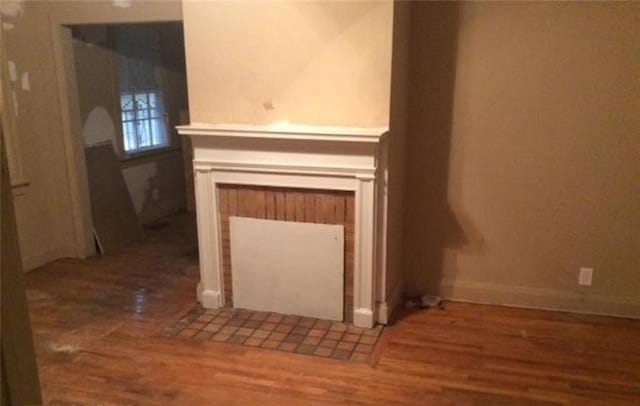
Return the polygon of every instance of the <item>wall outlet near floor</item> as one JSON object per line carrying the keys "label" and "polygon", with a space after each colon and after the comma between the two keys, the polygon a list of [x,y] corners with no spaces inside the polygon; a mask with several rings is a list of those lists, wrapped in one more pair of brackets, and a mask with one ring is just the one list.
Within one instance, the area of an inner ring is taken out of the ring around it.
{"label": "wall outlet near floor", "polygon": [[593,273],[593,268],[581,267],[580,269],[578,282],[580,286],[590,286],[592,285]]}

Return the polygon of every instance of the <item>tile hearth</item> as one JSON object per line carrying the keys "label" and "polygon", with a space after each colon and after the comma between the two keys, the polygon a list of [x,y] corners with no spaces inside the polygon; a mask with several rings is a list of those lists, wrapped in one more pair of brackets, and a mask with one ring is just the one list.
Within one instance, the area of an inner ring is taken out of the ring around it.
{"label": "tile hearth", "polygon": [[369,362],[374,348],[383,330],[382,325],[369,329],[356,327],[350,324],[297,316],[230,308],[214,309],[205,309],[197,305],[164,333],[168,336],[175,336],[205,341],[222,342],[322,357],[359,362]]}

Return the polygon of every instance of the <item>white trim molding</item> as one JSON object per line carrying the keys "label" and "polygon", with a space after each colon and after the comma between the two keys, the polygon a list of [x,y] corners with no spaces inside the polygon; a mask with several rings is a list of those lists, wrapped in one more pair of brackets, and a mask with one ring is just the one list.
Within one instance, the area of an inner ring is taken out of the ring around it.
{"label": "white trim molding", "polygon": [[320,127],[316,126],[276,125],[263,126],[230,124],[195,124],[177,127],[179,134],[191,136],[193,149],[201,280],[197,292],[199,300],[205,308],[220,308],[224,302],[221,238],[217,201],[217,185],[228,184],[350,191],[355,194],[354,305],[353,324],[362,327],[371,327],[378,321],[376,303],[384,299],[377,297],[376,282],[385,268],[376,260],[380,228],[376,209],[385,195],[375,193],[380,183],[379,175],[380,155],[379,140],[388,131],[384,128]]}
{"label": "white trim molding", "polygon": [[382,127],[373,128],[351,127],[316,126],[291,124],[287,123],[278,123],[267,125],[229,124],[217,124],[193,123],[189,125],[176,127],[181,135],[247,138],[259,138],[289,140],[326,141],[369,143],[378,144],[380,137],[389,130]]}

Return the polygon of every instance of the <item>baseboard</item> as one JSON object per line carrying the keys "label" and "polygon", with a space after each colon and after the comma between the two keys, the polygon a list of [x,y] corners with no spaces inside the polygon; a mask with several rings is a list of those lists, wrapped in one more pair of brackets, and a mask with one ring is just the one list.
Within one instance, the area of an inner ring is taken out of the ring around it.
{"label": "baseboard", "polygon": [[402,281],[398,281],[394,287],[386,301],[378,303],[377,312],[377,322],[383,324],[387,325],[390,321],[394,312],[400,304],[402,300],[403,289],[403,285]]}
{"label": "baseboard", "polygon": [[143,225],[151,224],[163,218],[181,211],[185,209],[186,205],[184,198],[178,198],[174,199],[170,199],[154,202],[153,208],[149,209],[145,212],[145,211],[137,213],[139,221]]}
{"label": "baseboard", "polygon": [[458,301],[497,305],[579,313],[631,318],[640,318],[640,302],[637,298],[573,293],[557,290],[525,287],[469,281],[454,281],[445,279],[441,284],[440,295],[445,299]]}

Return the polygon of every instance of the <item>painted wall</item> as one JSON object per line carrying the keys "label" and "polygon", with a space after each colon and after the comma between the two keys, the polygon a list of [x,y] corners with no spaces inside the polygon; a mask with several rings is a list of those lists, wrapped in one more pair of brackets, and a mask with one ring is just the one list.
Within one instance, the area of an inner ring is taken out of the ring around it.
{"label": "painted wall", "polygon": [[[13,110],[2,118],[6,137],[12,137],[19,148],[19,155],[8,158],[21,165],[25,180],[29,183],[13,188],[15,211],[24,266],[28,270],[73,249],[65,243],[73,238],[71,224],[63,221],[59,216],[69,209],[66,197],[68,193],[61,140],[55,136],[53,127],[60,125],[54,117],[55,113],[47,104],[55,102],[56,92],[54,72],[40,69],[40,65],[53,64],[51,49],[47,45],[47,40],[36,40],[49,37],[47,12],[33,3],[20,3],[11,4],[2,2],[3,42],[2,69],[5,104]],[[25,90],[19,80],[11,80],[7,67],[9,63],[14,63],[18,77],[27,74],[29,78],[29,90]],[[12,183],[15,178],[12,172]]]}
{"label": "painted wall", "polygon": [[[408,146],[405,256],[409,279],[406,286],[410,293],[430,292],[464,300],[640,316],[640,98],[640,4],[636,3],[421,3],[413,5],[410,134]],[[587,288],[577,286],[579,267],[595,267],[593,287]]]}
{"label": "painted wall", "polygon": [[183,5],[191,122],[264,124],[282,120],[300,124],[371,126],[384,126],[389,124],[389,111],[393,2],[198,2],[186,1]]}
{"label": "painted wall", "polygon": [[404,268],[404,227],[403,229],[405,188],[406,172],[405,174],[406,140],[408,134],[409,88],[410,44],[410,2],[395,2],[394,6],[391,84],[389,123],[390,133],[388,143],[388,178],[387,242],[386,261],[387,269],[384,296],[390,302],[402,300],[402,287]]}
{"label": "painted wall", "polygon": [[[119,113],[115,94],[117,87],[116,56],[107,39],[107,31],[104,25],[93,25],[76,28],[76,34],[82,39],[74,39],[73,44],[79,102],[85,144],[90,145],[103,142],[111,142],[114,146],[118,145],[117,140],[121,133],[117,120]],[[156,156],[130,159],[123,162],[122,172],[133,203],[141,223],[149,223],[186,207],[182,151],[178,149]],[[160,41],[163,64],[160,68],[165,79],[164,88],[166,110],[172,123],[169,129],[177,147],[182,147],[172,127],[178,124],[176,119],[180,110],[186,110],[186,80],[183,61],[184,57],[182,31],[175,28],[176,24],[166,24],[158,27],[158,31],[163,41]]]}
{"label": "painted wall", "polygon": [[[19,156],[11,158],[20,162],[28,184],[20,187],[14,187],[14,200],[24,267],[28,270],[62,256],[73,256],[77,255],[73,222],[69,221],[71,213],[71,202],[62,134],[61,109],[57,89],[59,85],[55,72],[52,37],[52,21],[78,24],[91,23],[157,21],[181,20],[181,4],[177,1],[158,2],[126,1],[3,1],[0,5],[2,16],[2,45],[3,49],[2,66],[4,106],[9,101],[14,105],[12,94],[15,93],[15,110],[6,115],[3,124],[8,131],[7,136],[15,140],[19,147]],[[7,74],[7,61],[14,61],[20,80],[12,81]],[[29,90],[22,87],[22,77],[28,74]]]}

